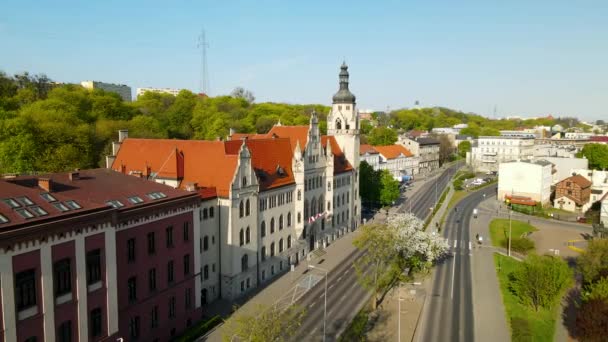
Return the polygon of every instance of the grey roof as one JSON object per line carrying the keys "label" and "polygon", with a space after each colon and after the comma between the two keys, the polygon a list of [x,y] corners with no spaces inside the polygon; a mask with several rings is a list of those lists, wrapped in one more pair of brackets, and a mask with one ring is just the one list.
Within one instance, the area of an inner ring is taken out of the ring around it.
{"label": "grey roof", "polygon": [[456,135],[455,138],[457,140],[466,140],[473,139],[473,136],[469,135]]}
{"label": "grey roof", "polygon": [[420,145],[436,145],[440,144],[439,140],[432,138],[417,138],[416,140],[419,144]]}
{"label": "grey roof", "polygon": [[349,78],[348,67],[344,62],[341,67],[341,70],[339,74],[340,86],[339,90],[333,97],[333,103],[355,103],[356,98],[355,95],[350,92],[349,87]]}
{"label": "grey roof", "polygon": [[516,160],[506,161],[502,163],[516,163],[520,162],[532,164],[536,164],[542,166],[552,165],[554,164],[544,159],[540,160],[530,160],[525,159],[521,160]]}

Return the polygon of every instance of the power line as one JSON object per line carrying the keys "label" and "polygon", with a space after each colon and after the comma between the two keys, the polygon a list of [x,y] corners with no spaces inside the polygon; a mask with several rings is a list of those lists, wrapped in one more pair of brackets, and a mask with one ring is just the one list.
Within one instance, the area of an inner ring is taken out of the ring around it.
{"label": "power line", "polygon": [[206,39],[206,33],[204,28],[201,33],[198,37],[198,42],[197,47],[201,49],[201,69],[200,88],[201,92],[209,96],[209,85],[207,59],[207,48],[209,47],[209,43]]}

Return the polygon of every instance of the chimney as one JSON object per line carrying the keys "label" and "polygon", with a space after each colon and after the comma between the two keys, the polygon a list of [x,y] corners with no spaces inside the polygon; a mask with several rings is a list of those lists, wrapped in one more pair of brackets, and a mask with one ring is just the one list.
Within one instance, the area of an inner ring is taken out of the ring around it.
{"label": "chimney", "polygon": [[192,182],[187,184],[186,185],[186,190],[190,192],[194,192],[197,191],[198,187],[198,183],[194,182]]}
{"label": "chimney", "polygon": [[235,134],[236,133],[234,128],[230,128],[229,131],[229,136],[231,136]]}
{"label": "chimney", "polygon": [[53,187],[52,180],[49,178],[44,178],[42,177],[38,179],[38,186],[48,192],[52,192],[53,191]]}
{"label": "chimney", "polygon": [[110,169],[115,160],[115,156],[106,156],[106,168]]}
{"label": "chimney", "polygon": [[112,155],[115,156],[117,155],[119,150],[121,146],[121,142],[112,142]]}
{"label": "chimney", "polygon": [[123,130],[119,130],[119,142],[122,143],[127,137],[128,139],[128,130],[124,129]]}
{"label": "chimney", "polygon": [[77,171],[73,171],[75,172],[70,172],[68,176],[69,176],[69,180],[72,181],[81,179],[79,177],[79,172]]}

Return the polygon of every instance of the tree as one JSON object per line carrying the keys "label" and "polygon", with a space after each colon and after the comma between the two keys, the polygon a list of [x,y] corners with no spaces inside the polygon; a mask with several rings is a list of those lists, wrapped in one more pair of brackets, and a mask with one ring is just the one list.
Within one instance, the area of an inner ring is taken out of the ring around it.
{"label": "tree", "polygon": [[390,206],[398,199],[400,195],[399,182],[396,180],[394,178],[388,170],[380,170],[380,184],[379,201],[382,206]]}
{"label": "tree", "polygon": [[458,144],[458,153],[462,158],[466,158],[466,153],[471,151],[471,142],[467,140],[465,141],[463,141]]}
{"label": "tree", "polygon": [[449,161],[453,154],[454,149],[451,141],[447,135],[445,134],[441,134],[437,136],[436,137],[440,143],[439,150],[439,160],[440,164],[442,164],[448,161]]}
{"label": "tree", "polygon": [[548,308],[553,305],[560,295],[572,282],[572,272],[565,261],[560,258],[551,256],[540,256],[533,254],[526,258],[510,276],[511,280],[511,288],[515,294],[523,304],[531,306],[537,311],[542,307]]}
{"label": "tree", "polygon": [[378,146],[393,145],[397,140],[397,132],[391,128],[383,127],[375,127],[368,136],[368,141],[370,145]]}
{"label": "tree", "polygon": [[367,162],[363,161],[360,164],[360,175],[359,179],[360,183],[359,187],[360,191],[360,195],[364,203],[376,203],[379,201],[380,189],[380,184],[379,173],[372,168]]}
{"label": "tree", "polygon": [[249,103],[253,103],[255,100],[253,93],[241,87],[237,87],[232,91],[231,96],[235,98],[240,98],[244,99]]}
{"label": "tree", "polygon": [[589,241],[587,248],[577,259],[577,263],[578,269],[583,277],[583,282],[586,284],[594,283],[603,277],[608,277],[608,239],[596,239]]}
{"label": "tree", "polygon": [[608,276],[604,276],[597,281],[586,286],[583,291],[582,296],[583,301],[588,301],[597,299],[602,300],[608,302]]}
{"label": "tree", "polygon": [[225,327],[222,340],[228,342],[237,341],[260,342],[272,341],[274,342],[289,341],[294,336],[301,324],[305,311],[296,306],[291,306],[284,310],[281,310],[275,306],[270,307],[258,304],[251,314],[237,313],[228,320]]}
{"label": "tree", "polygon": [[374,128],[370,122],[369,120],[361,120],[360,123],[360,133],[364,135],[368,135],[373,129]]}
{"label": "tree", "polygon": [[588,159],[589,163],[589,168],[594,169],[608,169],[608,145],[602,144],[594,144],[586,144],[583,148],[579,155],[584,157]]}
{"label": "tree", "polygon": [[576,314],[576,329],[579,340],[583,341],[598,342],[606,340],[606,327],[608,327],[608,301],[599,299],[593,299],[586,302],[583,302]]}

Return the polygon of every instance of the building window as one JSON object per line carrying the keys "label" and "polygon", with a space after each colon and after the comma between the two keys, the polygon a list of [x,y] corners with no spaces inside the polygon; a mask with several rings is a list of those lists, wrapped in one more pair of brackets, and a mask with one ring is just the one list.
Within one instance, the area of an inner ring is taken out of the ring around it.
{"label": "building window", "polygon": [[572,195],[572,190],[567,190],[567,194],[570,195]]}
{"label": "building window", "polygon": [[149,270],[149,290],[151,291],[155,291],[157,287],[156,282],[156,270],[157,269],[153,268]]}
{"label": "building window", "polygon": [[130,318],[129,327],[129,332],[130,338],[134,340],[138,338],[140,334],[140,320],[139,316],[135,316]]}
{"label": "building window", "polygon": [[87,284],[92,284],[101,281],[101,253],[100,249],[96,249],[91,251],[87,252],[86,257],[87,282]]}
{"label": "building window", "polygon": [[203,276],[204,280],[207,280],[209,277],[209,269],[208,265],[205,265],[203,269]]}
{"label": "building window", "polygon": [[136,253],[135,248],[135,238],[131,238],[127,240],[127,256],[128,262],[134,262],[135,260]]}
{"label": "building window", "polygon": [[71,292],[71,266],[70,259],[66,258],[59,261],[54,264],[55,295],[60,296]]}
{"label": "building window", "polygon": [[202,217],[203,219],[207,219],[208,217],[208,210],[209,209],[205,208],[202,211]]}
{"label": "building window", "polygon": [[151,312],[151,317],[150,322],[151,324],[151,328],[157,328],[159,324],[158,317],[158,306],[155,305],[152,309]]}
{"label": "building window", "polygon": [[71,342],[72,340],[72,332],[71,321],[69,320],[64,322],[59,326],[59,327],[57,331],[57,341],[60,342]]}
{"label": "building window", "polygon": [[270,248],[270,256],[273,257],[275,256],[275,244],[276,243],[272,242]]}
{"label": "building window", "polygon": [[249,225],[246,229],[245,237],[246,239],[246,243],[250,243],[250,228]]}
{"label": "building window", "polygon": [[185,292],[185,308],[187,309],[191,309],[192,307],[192,292],[191,288],[187,288]]}
{"label": "building window", "polygon": [[242,179],[242,187],[248,186],[247,185],[247,179],[248,178],[244,177]]}
{"label": "building window", "polygon": [[208,250],[208,236],[204,236],[203,241],[203,250],[206,251]]}
{"label": "building window", "polygon": [[265,221],[262,221],[260,227],[261,237],[265,237],[266,235],[266,228]]}
{"label": "building window", "polygon": [[301,199],[301,190],[298,190],[297,195],[297,200],[300,201]]}
{"label": "building window", "polygon": [[270,232],[271,234],[275,232],[275,222],[274,218],[275,217],[271,218],[270,225]]}
{"label": "building window", "polygon": [[283,217],[282,213],[279,217],[279,230],[282,230],[283,228]]}
{"label": "building window", "polygon": [[246,201],[245,212],[246,216],[249,216],[250,214],[250,202],[248,198]]}
{"label": "building window", "polygon": [[173,295],[169,300],[169,319],[171,319],[175,318],[176,314],[175,309],[175,302],[176,304],[175,298]]}
{"label": "building window", "polygon": [[167,248],[169,248],[173,247],[173,228],[174,227],[170,226],[166,228],[166,244]]}
{"label": "building window", "polygon": [[151,255],[155,253],[155,233],[153,232],[151,232],[147,234],[148,250],[148,254]]}
{"label": "building window", "polygon": [[283,252],[284,242],[283,244],[283,240],[282,237],[279,241],[279,253]]}
{"label": "building window", "polygon": [[135,302],[137,299],[136,279],[136,278],[137,277],[132,277],[128,279],[128,298],[129,302]]}
{"label": "building window", "polygon": [[183,256],[183,263],[184,271],[184,275],[188,275],[190,271],[190,263],[189,254],[187,254]]}
{"label": "building window", "polygon": [[102,313],[101,308],[96,308],[91,311],[90,316],[91,337],[97,337],[102,335]]}
{"label": "building window", "polygon": [[183,237],[184,241],[189,241],[189,222],[184,222],[183,227]]}
{"label": "building window", "polygon": [[211,207],[209,209],[209,217],[212,218],[214,217],[214,209],[215,208]]}
{"label": "building window", "polygon": [[291,248],[291,235],[288,235],[287,240],[287,247],[288,249]]}
{"label": "building window", "polygon": [[301,212],[298,212],[297,217],[297,223],[301,223]]}
{"label": "building window", "polygon": [[290,227],[292,223],[291,220],[291,214],[290,211],[287,215],[287,226]]}
{"label": "building window", "polygon": [[248,269],[248,256],[249,255],[245,254],[242,256],[241,263],[241,271],[244,272]]}
{"label": "building window", "polygon": [[167,275],[168,283],[172,283],[174,280],[174,264],[173,260],[172,260],[168,262],[167,267]]}
{"label": "building window", "polygon": [[16,274],[15,278],[17,309],[19,311],[23,310],[36,305],[36,283],[35,279],[36,273],[34,269],[30,269]]}
{"label": "building window", "polygon": [[242,228],[241,228],[239,232],[239,246],[243,246],[244,244],[244,232]]}
{"label": "building window", "polygon": [[239,218],[242,218],[244,215],[244,205],[242,201],[239,204]]}
{"label": "building window", "polygon": [[266,258],[266,248],[264,245],[261,249],[261,253],[260,251],[261,257],[261,259],[263,262]]}

